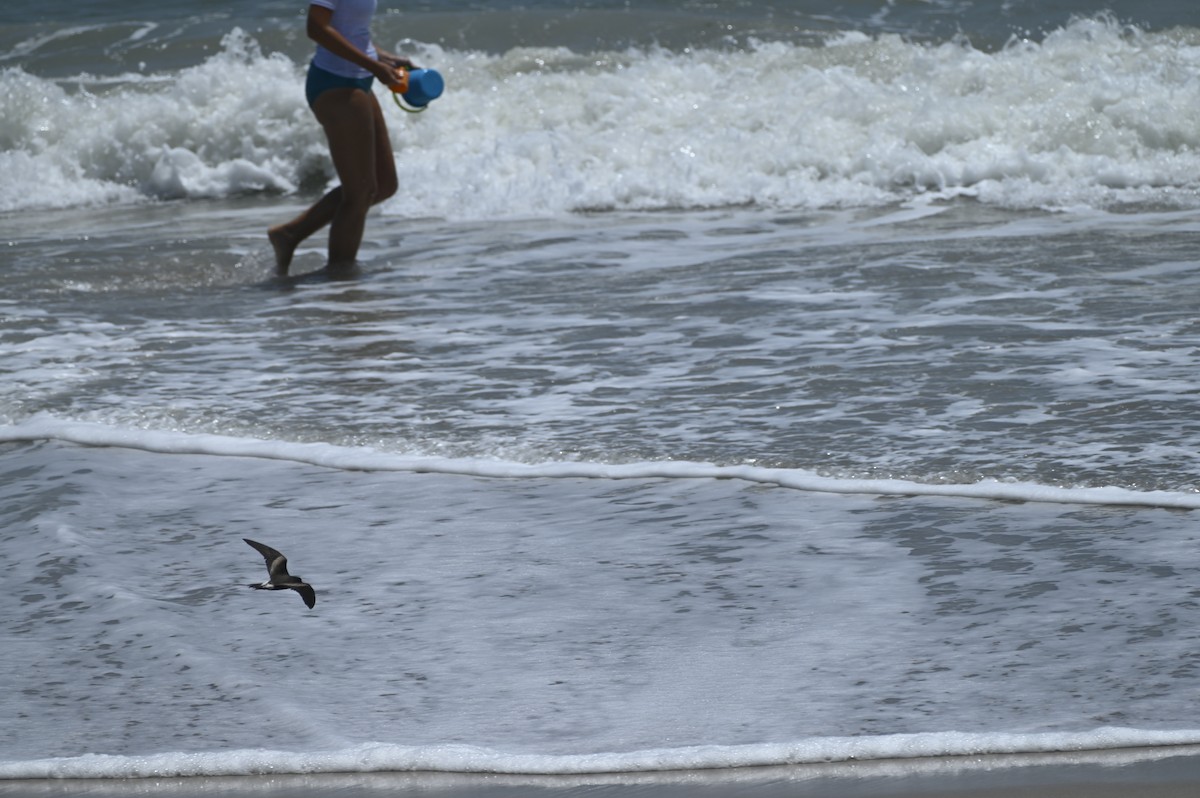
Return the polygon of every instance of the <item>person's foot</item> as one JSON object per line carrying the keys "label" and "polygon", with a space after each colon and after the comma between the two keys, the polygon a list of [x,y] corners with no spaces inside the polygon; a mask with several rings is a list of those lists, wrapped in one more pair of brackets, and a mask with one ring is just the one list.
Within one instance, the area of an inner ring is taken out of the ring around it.
{"label": "person's foot", "polygon": [[287,276],[294,254],[299,242],[286,232],[283,225],[268,229],[268,237],[274,251],[276,266],[276,273],[281,276]]}
{"label": "person's foot", "polygon": [[325,268],[328,279],[333,280],[351,280],[361,276],[361,268],[357,261],[351,261],[342,263],[328,263]]}

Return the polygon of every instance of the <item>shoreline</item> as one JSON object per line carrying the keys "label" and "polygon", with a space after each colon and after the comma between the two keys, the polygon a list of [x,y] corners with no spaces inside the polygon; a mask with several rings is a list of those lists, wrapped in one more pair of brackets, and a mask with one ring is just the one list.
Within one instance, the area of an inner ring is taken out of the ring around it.
{"label": "shoreline", "polygon": [[840,798],[916,798],[941,795],[986,798],[1116,798],[1136,792],[1139,798],[1183,798],[1200,794],[1200,745],[1085,752],[944,757],[702,770],[559,776],[535,776],[418,772],[353,773],[118,779],[40,779],[0,781],[0,796],[87,796],[121,798],[128,796],[171,796],[179,798],[274,796],[373,798],[380,796],[439,796],[443,798],[505,798],[534,791],[572,798],[595,795],[652,798],[714,797],[735,794],[763,798],[811,798],[836,794]]}

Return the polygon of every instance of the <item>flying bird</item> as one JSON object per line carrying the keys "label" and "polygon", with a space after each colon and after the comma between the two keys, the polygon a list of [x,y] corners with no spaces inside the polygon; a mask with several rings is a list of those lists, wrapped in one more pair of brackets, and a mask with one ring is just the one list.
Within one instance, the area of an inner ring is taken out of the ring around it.
{"label": "flying bird", "polygon": [[270,547],[246,538],[242,539],[259,552],[264,558],[269,575],[268,580],[260,584],[252,584],[248,587],[263,590],[276,590],[291,589],[298,592],[309,609],[313,608],[316,601],[316,594],[314,588],[297,576],[289,575],[287,568],[287,559],[282,553]]}

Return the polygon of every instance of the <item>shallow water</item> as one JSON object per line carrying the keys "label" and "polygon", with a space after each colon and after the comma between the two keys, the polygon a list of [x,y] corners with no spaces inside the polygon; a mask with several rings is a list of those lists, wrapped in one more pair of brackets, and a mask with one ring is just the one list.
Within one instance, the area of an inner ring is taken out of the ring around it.
{"label": "shallow water", "polygon": [[[292,462],[26,444],[5,447],[6,536],[7,562],[6,659],[13,675],[6,749],[17,759],[95,751],[117,754],[250,749],[324,751],[377,741],[416,749],[457,744],[578,763],[597,753],[787,742],[829,747],[829,738],[936,733],[942,746],[970,733],[1005,732],[1043,733],[1111,726],[1188,730],[1192,709],[1180,697],[1197,677],[1188,617],[1196,610],[1194,583],[1180,564],[1194,544],[1188,514],[1162,510],[820,494],[707,479],[484,479],[442,474],[339,471]],[[262,559],[237,538],[269,539],[319,591],[312,613],[291,592],[262,594],[243,587],[261,577]]]}
{"label": "shallow water", "polygon": [[[5,307],[8,382],[4,496],[9,666],[30,677],[5,700],[18,718],[5,743],[14,773],[47,773],[34,760],[97,752],[126,758],[49,766],[51,773],[237,772],[343,767],[345,755],[379,766],[554,772],[737,764],[975,751],[1102,747],[1192,739],[1194,572],[1191,512],[1197,503],[1189,447],[1188,315],[1176,300],[1191,279],[1184,260],[1192,222],[1181,214],[1013,214],[964,205],[788,216],[748,211],[582,217],[553,224],[460,224],[373,219],[364,278],[351,283],[271,282],[254,203],[158,206],[140,218],[138,246],[103,226],[125,210],[88,212],[97,233],[71,243],[53,235],[55,214],[29,216]],[[241,536],[279,547],[319,591],[311,614],[294,595],[249,592],[263,565]],[[158,752],[258,751],[215,760],[144,759]],[[49,730],[70,719],[77,731],[48,749]],[[290,719],[282,728],[246,722],[272,712]],[[228,233],[203,236],[215,219]]]}
{"label": "shallow water", "polygon": [[[66,20],[51,5],[0,31],[0,539],[0,658],[12,685],[0,698],[0,777],[102,777],[399,770],[565,774],[1195,744],[1195,625],[1196,392],[1195,35],[1170,3],[1069,22],[1012,2],[989,22],[959,2],[792,8],[661,6],[422,7],[380,20],[386,36],[430,34],[405,46],[447,73],[449,92],[421,117],[390,117],[404,189],[369,219],[360,280],[274,279],[264,230],[312,201],[330,180],[327,153],[299,94],[306,47],[284,5],[228,6],[218,12],[88,6]],[[279,548],[319,592],[312,612],[293,594],[249,591],[265,570],[245,536]],[[298,252],[296,272],[321,270],[323,236]],[[684,39],[651,43],[668,26]]]}
{"label": "shallow water", "polygon": [[[746,212],[593,217],[487,226],[377,219],[365,250],[366,277],[355,283],[272,285],[261,235],[262,212],[252,206],[163,206],[137,214],[137,239],[121,220],[127,211],[94,212],[95,229],[63,241],[55,214],[28,217],[5,282],[13,292],[5,308],[12,370],[22,386],[6,399],[12,419],[35,411],[132,425],[380,447],[392,451],[532,460],[573,459],[607,462],[679,460],[805,468],[836,476],[959,482],[1013,479],[1054,485],[1192,491],[1196,473],[1185,454],[1200,444],[1192,417],[1192,352],[1196,345],[1190,254],[1197,226],[1189,213],[1022,215],[955,203],[912,210],[792,215]],[[320,268],[320,252],[304,252],[298,269]],[[57,267],[43,265],[50,248]]]}

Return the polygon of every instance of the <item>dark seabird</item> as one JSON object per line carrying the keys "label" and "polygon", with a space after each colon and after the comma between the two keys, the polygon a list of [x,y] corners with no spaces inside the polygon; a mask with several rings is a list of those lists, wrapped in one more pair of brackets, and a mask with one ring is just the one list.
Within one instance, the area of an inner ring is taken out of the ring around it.
{"label": "dark seabird", "polygon": [[300,577],[289,574],[287,568],[287,560],[285,556],[273,548],[249,539],[242,539],[248,544],[257,550],[264,557],[270,578],[261,584],[252,584],[248,587],[263,590],[274,590],[291,589],[297,591],[309,609],[314,607],[316,600],[316,594],[312,586],[304,582]]}

